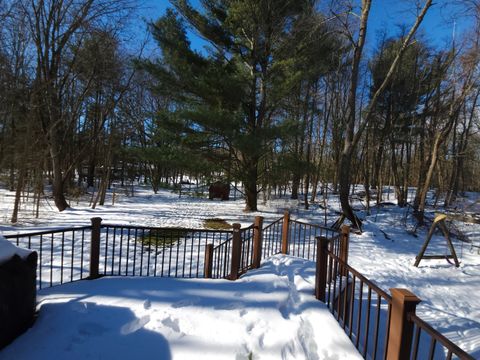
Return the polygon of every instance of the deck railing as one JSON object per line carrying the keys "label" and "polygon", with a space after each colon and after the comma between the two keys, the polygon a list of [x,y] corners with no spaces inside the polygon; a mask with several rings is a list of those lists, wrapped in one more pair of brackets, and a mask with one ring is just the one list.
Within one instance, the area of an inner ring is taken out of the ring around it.
{"label": "deck railing", "polygon": [[185,228],[161,228],[137,226],[123,226],[106,224],[101,226],[99,274],[113,276],[147,276],[193,278],[204,277],[204,263],[206,244],[217,246],[232,237],[232,231],[226,230],[193,229]]}
{"label": "deck railing", "polygon": [[65,229],[60,229],[34,232],[22,234],[10,235],[4,236],[18,246],[27,248],[37,252],[38,256],[37,285],[39,289],[69,282],[83,279],[89,276],[89,272],[88,268],[90,261],[91,226],[84,226],[82,227],[73,227]]}
{"label": "deck railing", "polygon": [[437,359],[435,358],[450,360],[450,359],[473,360],[475,359],[451,341],[437,331],[413,312],[408,314],[407,320],[414,326],[413,346],[411,352],[410,359],[414,360],[421,359]]}
{"label": "deck railing", "polygon": [[264,227],[262,231],[263,236],[262,253],[262,258],[266,259],[276,254],[281,253],[282,247],[282,240],[283,222],[285,218],[281,217]]}
{"label": "deck railing", "polygon": [[347,229],[343,228],[339,243],[324,237],[317,237],[316,279],[315,292],[317,299],[325,303],[363,357],[367,359],[449,359],[474,360],[474,358],[460,348],[415,314],[416,305],[422,301],[409,291],[405,289],[390,289],[391,295],[382,289],[348,264],[348,243],[349,239]]}
{"label": "deck railing", "polygon": [[333,244],[329,243],[328,258],[326,273],[326,285],[324,298],[319,300],[324,301],[341,326],[364,358],[374,359],[386,359],[392,298],[375,284],[347,264],[338,256],[334,252]]}
{"label": "deck railing", "polygon": [[228,278],[234,280],[248,269],[260,267],[260,260],[281,253],[316,261],[316,275],[315,296],[326,304],[364,358],[373,359],[474,359],[415,314],[415,306],[421,301],[405,289],[391,289],[391,296],[348,264],[349,227],[342,227],[341,231],[290,219],[287,211],[284,216],[263,227],[263,218],[256,216],[254,224],[242,229],[240,224],[234,224],[232,230],[217,230],[149,227],[102,224],[99,218],[92,219],[92,225],[4,236],[17,245],[38,251],[38,288],[50,287],[68,282],[105,275],[114,276],[135,276]]}

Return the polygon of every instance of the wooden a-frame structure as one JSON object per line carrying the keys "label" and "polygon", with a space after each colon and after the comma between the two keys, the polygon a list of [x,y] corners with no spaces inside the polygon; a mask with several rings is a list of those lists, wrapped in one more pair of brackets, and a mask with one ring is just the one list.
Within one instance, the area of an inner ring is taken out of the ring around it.
{"label": "wooden a-frame structure", "polygon": [[[430,229],[426,239],[419,253],[416,258],[414,266],[418,267],[419,264],[422,259],[448,259],[446,260],[453,259],[456,267],[459,267],[460,264],[453,245],[449,235],[449,232],[446,226],[445,221],[447,219],[447,215],[443,214],[436,214],[432,225]],[[440,228],[446,240],[448,247],[450,251],[450,255],[425,255],[426,250],[437,226]]]}

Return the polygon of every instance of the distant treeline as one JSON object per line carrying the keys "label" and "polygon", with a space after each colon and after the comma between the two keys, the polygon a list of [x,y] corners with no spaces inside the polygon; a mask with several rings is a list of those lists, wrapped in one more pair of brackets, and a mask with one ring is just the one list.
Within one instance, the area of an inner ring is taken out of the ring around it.
{"label": "distant treeline", "polygon": [[[138,39],[139,4],[128,0],[31,0],[0,0],[0,181],[17,195],[11,221],[16,222],[22,192],[27,189],[35,194],[34,199],[50,191],[59,212],[69,207],[68,199],[89,187],[97,188],[93,206],[103,203],[112,180],[127,184],[143,178],[154,190],[183,178],[242,183],[247,210],[256,210],[258,194],[289,187],[293,199],[301,195],[306,207],[314,200],[322,184],[330,183],[339,192],[344,215],[358,226],[362,226],[350,207],[349,190],[352,183],[365,184],[367,201],[382,201],[382,186],[393,184],[399,206],[406,206],[408,187],[417,188],[413,207],[421,214],[424,210],[427,190],[434,188],[448,207],[462,191],[480,191],[479,79],[480,3],[475,1],[458,2],[458,13],[470,18],[471,28],[443,48],[434,47],[417,31],[433,3],[429,0],[424,1],[414,24],[409,24],[394,37],[380,37],[369,56],[364,50],[371,1],[338,1],[321,5],[309,0],[281,0],[205,1],[197,8],[185,0],[171,0],[171,7],[144,31],[152,37],[144,47]],[[191,44],[192,38],[205,45],[202,50]]]}

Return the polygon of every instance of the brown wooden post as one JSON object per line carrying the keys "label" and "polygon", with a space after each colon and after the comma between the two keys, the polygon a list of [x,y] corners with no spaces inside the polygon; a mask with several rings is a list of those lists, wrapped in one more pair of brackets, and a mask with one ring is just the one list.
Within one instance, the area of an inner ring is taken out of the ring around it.
{"label": "brown wooden post", "polygon": [[[346,264],[348,264],[349,242],[350,228],[348,225],[342,225],[341,228],[340,245],[339,254],[339,258]],[[346,276],[348,275],[347,271],[342,264],[339,264],[339,268],[338,271],[341,276]]]}
{"label": "brown wooden post", "polygon": [[238,279],[239,269],[240,269],[241,251],[242,244],[241,241],[241,235],[240,231],[241,225],[237,223],[232,224],[233,230],[232,246],[231,255],[231,269],[229,279],[234,280]]}
{"label": "brown wooden post", "polygon": [[262,256],[262,238],[263,232],[262,234],[263,228],[263,217],[259,216],[255,216],[254,228],[254,232],[253,251],[252,264],[252,268],[255,269],[259,268]]}
{"label": "brown wooden post", "polygon": [[91,218],[91,233],[90,256],[90,260],[89,279],[95,279],[99,277],[99,266],[100,244],[100,238],[101,226],[102,218],[98,217],[94,217],[96,218]]}
{"label": "brown wooden post", "polygon": [[410,354],[412,342],[414,326],[412,322],[408,321],[407,316],[410,313],[415,313],[416,306],[422,301],[418,297],[406,289],[396,288],[392,288],[390,291],[392,295],[391,316],[388,341],[387,360],[401,360],[410,358]]}
{"label": "brown wooden post", "polygon": [[213,244],[207,244],[206,247],[205,251],[204,270],[204,278],[212,278],[212,274],[213,256]]}
{"label": "brown wooden post", "polygon": [[281,250],[282,254],[288,254],[288,246],[289,238],[288,240],[289,233],[289,229],[290,215],[288,211],[289,210],[285,210],[284,214],[282,232],[282,246]]}
{"label": "brown wooden post", "polygon": [[340,250],[339,256],[342,261],[346,264],[348,264],[349,241],[350,229],[348,225],[342,225],[341,229]]}
{"label": "brown wooden post", "polygon": [[317,245],[316,266],[315,289],[315,297],[322,302],[326,302],[326,295],[327,273],[328,250],[328,246],[329,240],[325,237],[317,237]]}

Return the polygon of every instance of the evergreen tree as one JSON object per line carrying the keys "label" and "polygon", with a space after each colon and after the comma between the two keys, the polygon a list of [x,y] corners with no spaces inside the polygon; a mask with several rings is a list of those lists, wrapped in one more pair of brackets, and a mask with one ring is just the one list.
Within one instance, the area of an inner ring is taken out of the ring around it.
{"label": "evergreen tree", "polygon": [[[224,167],[226,175],[242,181],[245,189],[247,211],[257,211],[258,182],[265,167],[260,167],[263,159],[271,153],[271,148],[280,135],[284,126],[280,104],[305,76],[296,59],[299,49],[295,47],[298,30],[312,25],[311,16],[316,12],[312,1],[285,0],[203,1],[201,10],[194,9],[186,0],[171,1],[176,10],[170,10],[152,26],[152,32],[162,51],[162,58],[155,62],[147,62],[142,65],[159,80],[157,94],[169,97],[173,100],[164,124],[178,126],[177,133],[183,134],[183,143]],[[187,25],[209,44],[203,53],[193,50],[187,35]]]}

